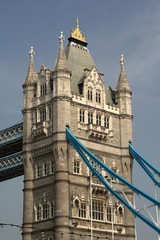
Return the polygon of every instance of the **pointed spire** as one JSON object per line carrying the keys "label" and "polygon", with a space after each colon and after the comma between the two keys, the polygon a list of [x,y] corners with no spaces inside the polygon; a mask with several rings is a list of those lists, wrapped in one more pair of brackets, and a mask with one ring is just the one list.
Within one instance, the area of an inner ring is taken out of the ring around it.
{"label": "pointed spire", "polygon": [[32,46],[29,52],[30,56],[30,61],[26,77],[25,82],[27,83],[31,82],[35,82],[36,81],[38,77],[34,63],[34,57],[35,53],[33,48]]}
{"label": "pointed spire", "polygon": [[116,88],[118,90],[126,89],[130,91],[129,83],[128,83],[125,71],[125,67],[124,66],[125,62],[124,55],[121,55],[120,62],[119,60],[120,64],[120,72],[118,82]]}
{"label": "pointed spire", "polygon": [[63,32],[61,32],[59,38],[59,43],[60,43],[59,47],[59,51],[58,56],[56,61],[54,70],[60,70],[67,71],[65,70],[69,71],[69,69],[66,57],[65,52],[63,45],[64,39]]}

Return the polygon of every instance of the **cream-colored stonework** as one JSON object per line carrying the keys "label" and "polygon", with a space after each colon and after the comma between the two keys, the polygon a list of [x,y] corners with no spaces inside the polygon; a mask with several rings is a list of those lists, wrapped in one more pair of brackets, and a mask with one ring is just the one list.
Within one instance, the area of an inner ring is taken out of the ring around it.
{"label": "cream-colored stonework", "polygon": [[[24,240],[38,240],[42,239],[49,240],[64,240],[96,239],[106,239],[104,238],[123,240],[135,240],[135,233],[134,218],[128,210],[116,199],[112,196],[109,192],[95,177],[91,175],[87,167],[78,154],[67,141],[65,130],[67,125],[80,141],[113,170],[132,182],[132,160],[128,151],[128,142],[132,140],[132,130],[131,91],[126,76],[124,68],[124,57],[120,59],[120,73],[117,77],[118,81],[115,91],[105,85],[105,77],[98,70],[89,52],[85,38],[81,35],[75,35],[80,32],[78,22],[75,30],[70,36],[66,51],[63,46],[64,39],[62,31],[59,39],[60,43],[58,56],[53,71],[47,68],[43,64],[38,74],[34,65],[34,51],[31,47],[30,56],[30,61],[27,75],[23,87],[24,94],[23,125],[24,191],[23,231],[22,235]],[[116,190],[117,188],[116,182],[102,170],[95,166]],[[133,202],[133,193],[121,184],[128,199]]]}

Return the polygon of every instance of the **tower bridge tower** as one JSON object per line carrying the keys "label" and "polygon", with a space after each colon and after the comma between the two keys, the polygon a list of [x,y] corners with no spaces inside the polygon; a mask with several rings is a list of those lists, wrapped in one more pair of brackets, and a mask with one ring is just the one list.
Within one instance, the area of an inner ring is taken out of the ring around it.
{"label": "tower bridge tower", "polygon": [[[39,239],[56,240],[62,239],[69,240],[91,239],[96,238],[104,239],[135,240],[135,235],[134,218],[131,214],[119,201],[115,199],[101,183],[97,180],[95,176],[91,175],[87,167],[80,157],[70,144],[67,142],[65,129],[67,124],[80,141],[105,163],[128,180],[132,182],[132,160],[128,151],[128,142],[132,140],[131,90],[126,75],[124,65],[124,57],[121,55],[120,64],[120,72],[116,89],[114,90],[106,85],[104,75],[100,73],[95,64],[88,49],[86,40],[84,34],[80,31],[78,19],[75,28],[71,30],[66,49],[64,49],[64,39],[62,31],[59,38],[59,50],[54,69],[49,69],[42,65],[40,70],[37,74],[34,63],[34,51],[31,47],[30,56],[30,62],[26,78],[23,85],[24,97],[23,120],[23,147],[24,169],[24,201],[23,224],[23,240],[35,240]],[[124,188],[125,193],[129,200],[133,203],[133,193],[129,190]],[[116,188],[115,182],[109,176],[105,175],[106,179]],[[95,166],[103,174],[102,170]]]}

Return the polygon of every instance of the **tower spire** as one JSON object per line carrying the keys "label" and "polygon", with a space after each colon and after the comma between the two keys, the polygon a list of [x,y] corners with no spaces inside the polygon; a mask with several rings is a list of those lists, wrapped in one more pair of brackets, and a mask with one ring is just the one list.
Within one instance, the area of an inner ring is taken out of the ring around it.
{"label": "tower spire", "polygon": [[61,70],[65,71],[68,70],[69,72],[69,69],[66,57],[64,48],[63,43],[65,39],[64,40],[63,32],[61,32],[59,38],[59,51],[56,62],[55,66],[54,71],[57,70]]}
{"label": "tower spire", "polygon": [[25,81],[26,83],[30,82],[34,82],[36,81],[38,77],[36,69],[34,63],[34,57],[35,53],[33,47],[31,47],[29,53],[30,57],[30,61],[26,77]]}
{"label": "tower spire", "polygon": [[125,63],[125,59],[123,54],[122,54],[119,61],[120,63],[120,72],[116,88],[118,90],[126,89],[130,91],[130,87],[127,79],[124,65]]}

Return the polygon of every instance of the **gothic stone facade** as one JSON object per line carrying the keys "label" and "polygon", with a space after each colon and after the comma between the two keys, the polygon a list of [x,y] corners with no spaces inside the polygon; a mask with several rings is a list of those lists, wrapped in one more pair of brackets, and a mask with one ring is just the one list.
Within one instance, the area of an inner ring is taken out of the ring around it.
{"label": "gothic stone facade", "polygon": [[[120,64],[120,73],[115,91],[110,87],[105,86],[104,76],[98,71],[87,47],[87,43],[84,36],[81,32],[77,21],[76,28],[71,31],[67,47],[64,50],[63,43],[64,40],[62,31],[59,38],[60,46],[54,70],[50,70],[43,65],[37,74],[34,63],[34,52],[32,47],[30,53],[30,62],[26,78],[23,85],[24,97],[23,120],[23,145],[24,171],[24,195],[23,240],[38,240],[42,239],[49,240],[57,240],[61,239],[69,240],[92,239],[96,238],[105,239],[131,240],[135,239],[134,218],[128,210],[116,199],[107,190],[89,171],[87,167],[73,148],[66,139],[66,135],[65,130],[67,125],[83,144],[108,166],[128,180],[132,181],[131,177],[132,169],[132,160],[128,151],[128,142],[132,140],[131,90],[128,83],[124,67],[124,59],[121,55]],[[98,165],[94,167],[112,184],[113,188],[117,189],[116,181],[101,170]],[[121,185],[128,199],[133,202],[133,193],[125,187]]]}

